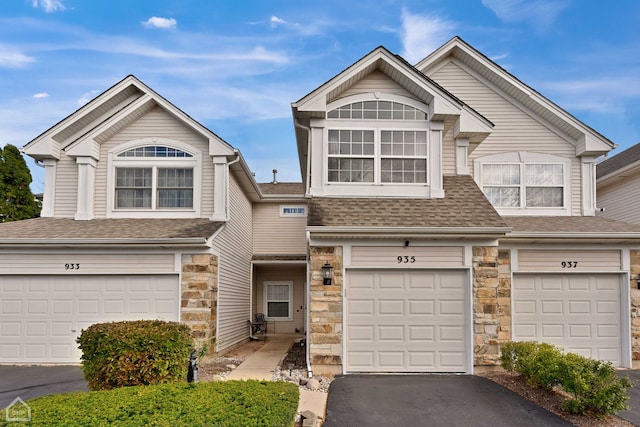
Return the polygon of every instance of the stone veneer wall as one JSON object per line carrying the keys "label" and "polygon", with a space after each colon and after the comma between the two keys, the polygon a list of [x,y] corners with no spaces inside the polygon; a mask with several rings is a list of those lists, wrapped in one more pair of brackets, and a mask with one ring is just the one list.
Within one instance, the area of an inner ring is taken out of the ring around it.
{"label": "stone veneer wall", "polygon": [[631,336],[632,360],[640,360],[640,291],[638,288],[638,284],[640,281],[640,250],[630,250],[630,286],[631,320]]}
{"label": "stone veneer wall", "polygon": [[210,254],[183,254],[181,262],[182,266],[181,285],[181,322],[189,326],[193,332],[197,348],[208,344],[209,350],[213,351],[216,334],[217,304],[218,296],[218,257]]}
{"label": "stone veneer wall", "polygon": [[[310,305],[309,309],[310,321],[310,327],[309,348],[311,365],[314,373],[323,374],[337,374],[342,373],[342,322],[343,256],[342,247],[310,247]],[[334,267],[332,286],[324,286],[321,268],[326,262]]]}
{"label": "stone veneer wall", "polygon": [[500,351],[500,345],[511,339],[511,275],[510,250],[500,250],[496,247],[473,247],[473,314],[474,336],[474,365],[499,365]]}

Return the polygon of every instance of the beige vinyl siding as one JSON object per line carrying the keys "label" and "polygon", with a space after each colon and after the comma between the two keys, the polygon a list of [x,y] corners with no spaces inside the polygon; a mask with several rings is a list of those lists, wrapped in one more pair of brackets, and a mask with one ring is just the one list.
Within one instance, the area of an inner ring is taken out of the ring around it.
{"label": "beige vinyl siding", "polygon": [[640,176],[633,176],[622,181],[606,187],[598,187],[597,196],[597,206],[606,209],[601,215],[611,219],[633,223],[640,224]]}
{"label": "beige vinyl siding", "polygon": [[96,179],[95,206],[94,213],[96,217],[106,217],[107,191],[113,191],[107,188],[107,155],[110,150],[121,144],[134,140],[152,137],[165,137],[191,145],[202,153],[202,194],[193,196],[202,198],[201,217],[209,217],[213,211],[214,184],[213,171],[213,163],[209,155],[208,141],[161,108],[156,107],[102,144],[100,148],[100,158],[96,170]]}
{"label": "beige vinyl siding", "polygon": [[302,265],[291,266],[283,265],[270,267],[264,266],[256,267],[256,272],[255,276],[256,284],[256,294],[252,316],[256,313],[266,313],[266,309],[264,303],[264,282],[292,282],[292,320],[288,321],[284,320],[275,322],[275,332],[273,329],[267,332],[286,333],[294,333],[297,328],[301,332],[304,328],[304,305],[305,303],[304,294],[306,266]]}
{"label": "beige vinyl siding", "polygon": [[344,92],[340,94],[340,98],[362,93],[370,93],[374,92],[387,93],[403,96],[415,99],[415,97],[409,92],[382,72],[378,71],[375,71],[370,74],[355,84]]}
{"label": "beige vinyl siding", "polygon": [[252,206],[250,201],[244,194],[233,174],[229,174],[229,215],[230,219],[213,242],[214,249],[220,254],[219,266],[218,303],[218,328],[217,343],[220,350],[234,345],[248,338],[249,330],[247,324],[250,315],[251,283],[252,229]]}
{"label": "beige vinyl siding", "polygon": [[175,273],[173,253],[161,254],[120,253],[116,254],[71,252],[67,253],[47,253],[5,253],[0,256],[0,274],[65,275],[102,274],[120,274]]}
{"label": "beige vinyl siding", "polygon": [[[495,126],[491,134],[470,155],[469,167],[473,175],[473,159],[494,154],[525,151],[557,155],[571,160],[571,169],[570,173],[572,197],[571,204],[573,215],[579,215],[581,211],[581,168],[579,159],[575,155],[575,147],[570,143],[539,122],[536,117],[529,114],[518,107],[454,63],[450,62],[433,73],[430,77],[491,121]],[[446,166],[445,173],[450,173],[450,166]]]}
{"label": "beige vinyl siding", "polygon": [[368,246],[354,246],[351,250],[351,266],[356,267],[364,266],[367,267],[407,268],[428,267],[460,267],[464,265],[464,247],[432,246],[423,247],[415,246],[398,246],[390,247]]}
{"label": "beige vinyl siding", "polygon": [[522,249],[518,251],[518,259],[517,272],[527,271],[534,272],[558,272],[567,273],[588,272],[611,271],[619,271],[622,269],[621,250],[600,250],[596,251],[580,250],[530,250]]}
{"label": "beige vinyl siding", "polygon": [[[254,205],[253,219],[254,227],[254,254],[281,254],[285,255],[302,254],[306,254],[307,248],[305,231],[307,220],[307,216],[302,216],[280,217],[280,209],[281,203],[259,203]],[[298,203],[285,204],[295,206],[301,205]]]}
{"label": "beige vinyl siding", "polygon": [[59,217],[74,218],[77,208],[78,171],[75,160],[63,154],[61,158],[56,164],[55,194],[54,217]]}

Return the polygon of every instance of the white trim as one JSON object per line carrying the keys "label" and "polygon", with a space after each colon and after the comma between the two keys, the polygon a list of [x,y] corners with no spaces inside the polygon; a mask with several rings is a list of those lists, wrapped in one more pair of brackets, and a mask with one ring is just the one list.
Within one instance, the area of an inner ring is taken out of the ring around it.
{"label": "white trim", "polygon": [[43,217],[55,217],[55,197],[57,164],[58,160],[52,159],[46,159],[42,161],[45,176],[44,183],[43,201],[40,216]]}

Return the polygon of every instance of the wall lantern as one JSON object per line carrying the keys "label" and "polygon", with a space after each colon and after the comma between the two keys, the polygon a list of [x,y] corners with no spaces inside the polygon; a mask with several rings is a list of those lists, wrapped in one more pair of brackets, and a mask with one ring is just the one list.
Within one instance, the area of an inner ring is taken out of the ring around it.
{"label": "wall lantern", "polygon": [[325,263],[322,267],[323,285],[328,286],[330,286],[332,283],[333,267],[327,262],[325,262]]}

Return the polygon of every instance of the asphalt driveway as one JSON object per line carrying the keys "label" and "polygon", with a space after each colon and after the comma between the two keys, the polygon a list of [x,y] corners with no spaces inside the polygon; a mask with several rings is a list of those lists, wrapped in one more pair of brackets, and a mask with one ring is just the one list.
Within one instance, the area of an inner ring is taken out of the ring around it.
{"label": "asphalt driveway", "polygon": [[626,376],[631,380],[633,387],[629,389],[629,393],[630,397],[629,404],[630,409],[625,411],[620,411],[617,415],[637,426],[640,426],[640,371],[636,370],[623,370],[618,372],[618,376]]}
{"label": "asphalt driveway", "polygon": [[331,385],[328,398],[326,420],[322,427],[363,426],[373,427],[408,426],[420,425],[429,426],[473,426],[477,427],[522,426],[573,426],[566,421],[503,387],[485,378],[468,375],[350,375],[335,378]]}
{"label": "asphalt driveway", "polygon": [[17,396],[24,400],[47,395],[77,391],[88,391],[80,366],[8,366],[0,365],[0,409],[7,407]]}

